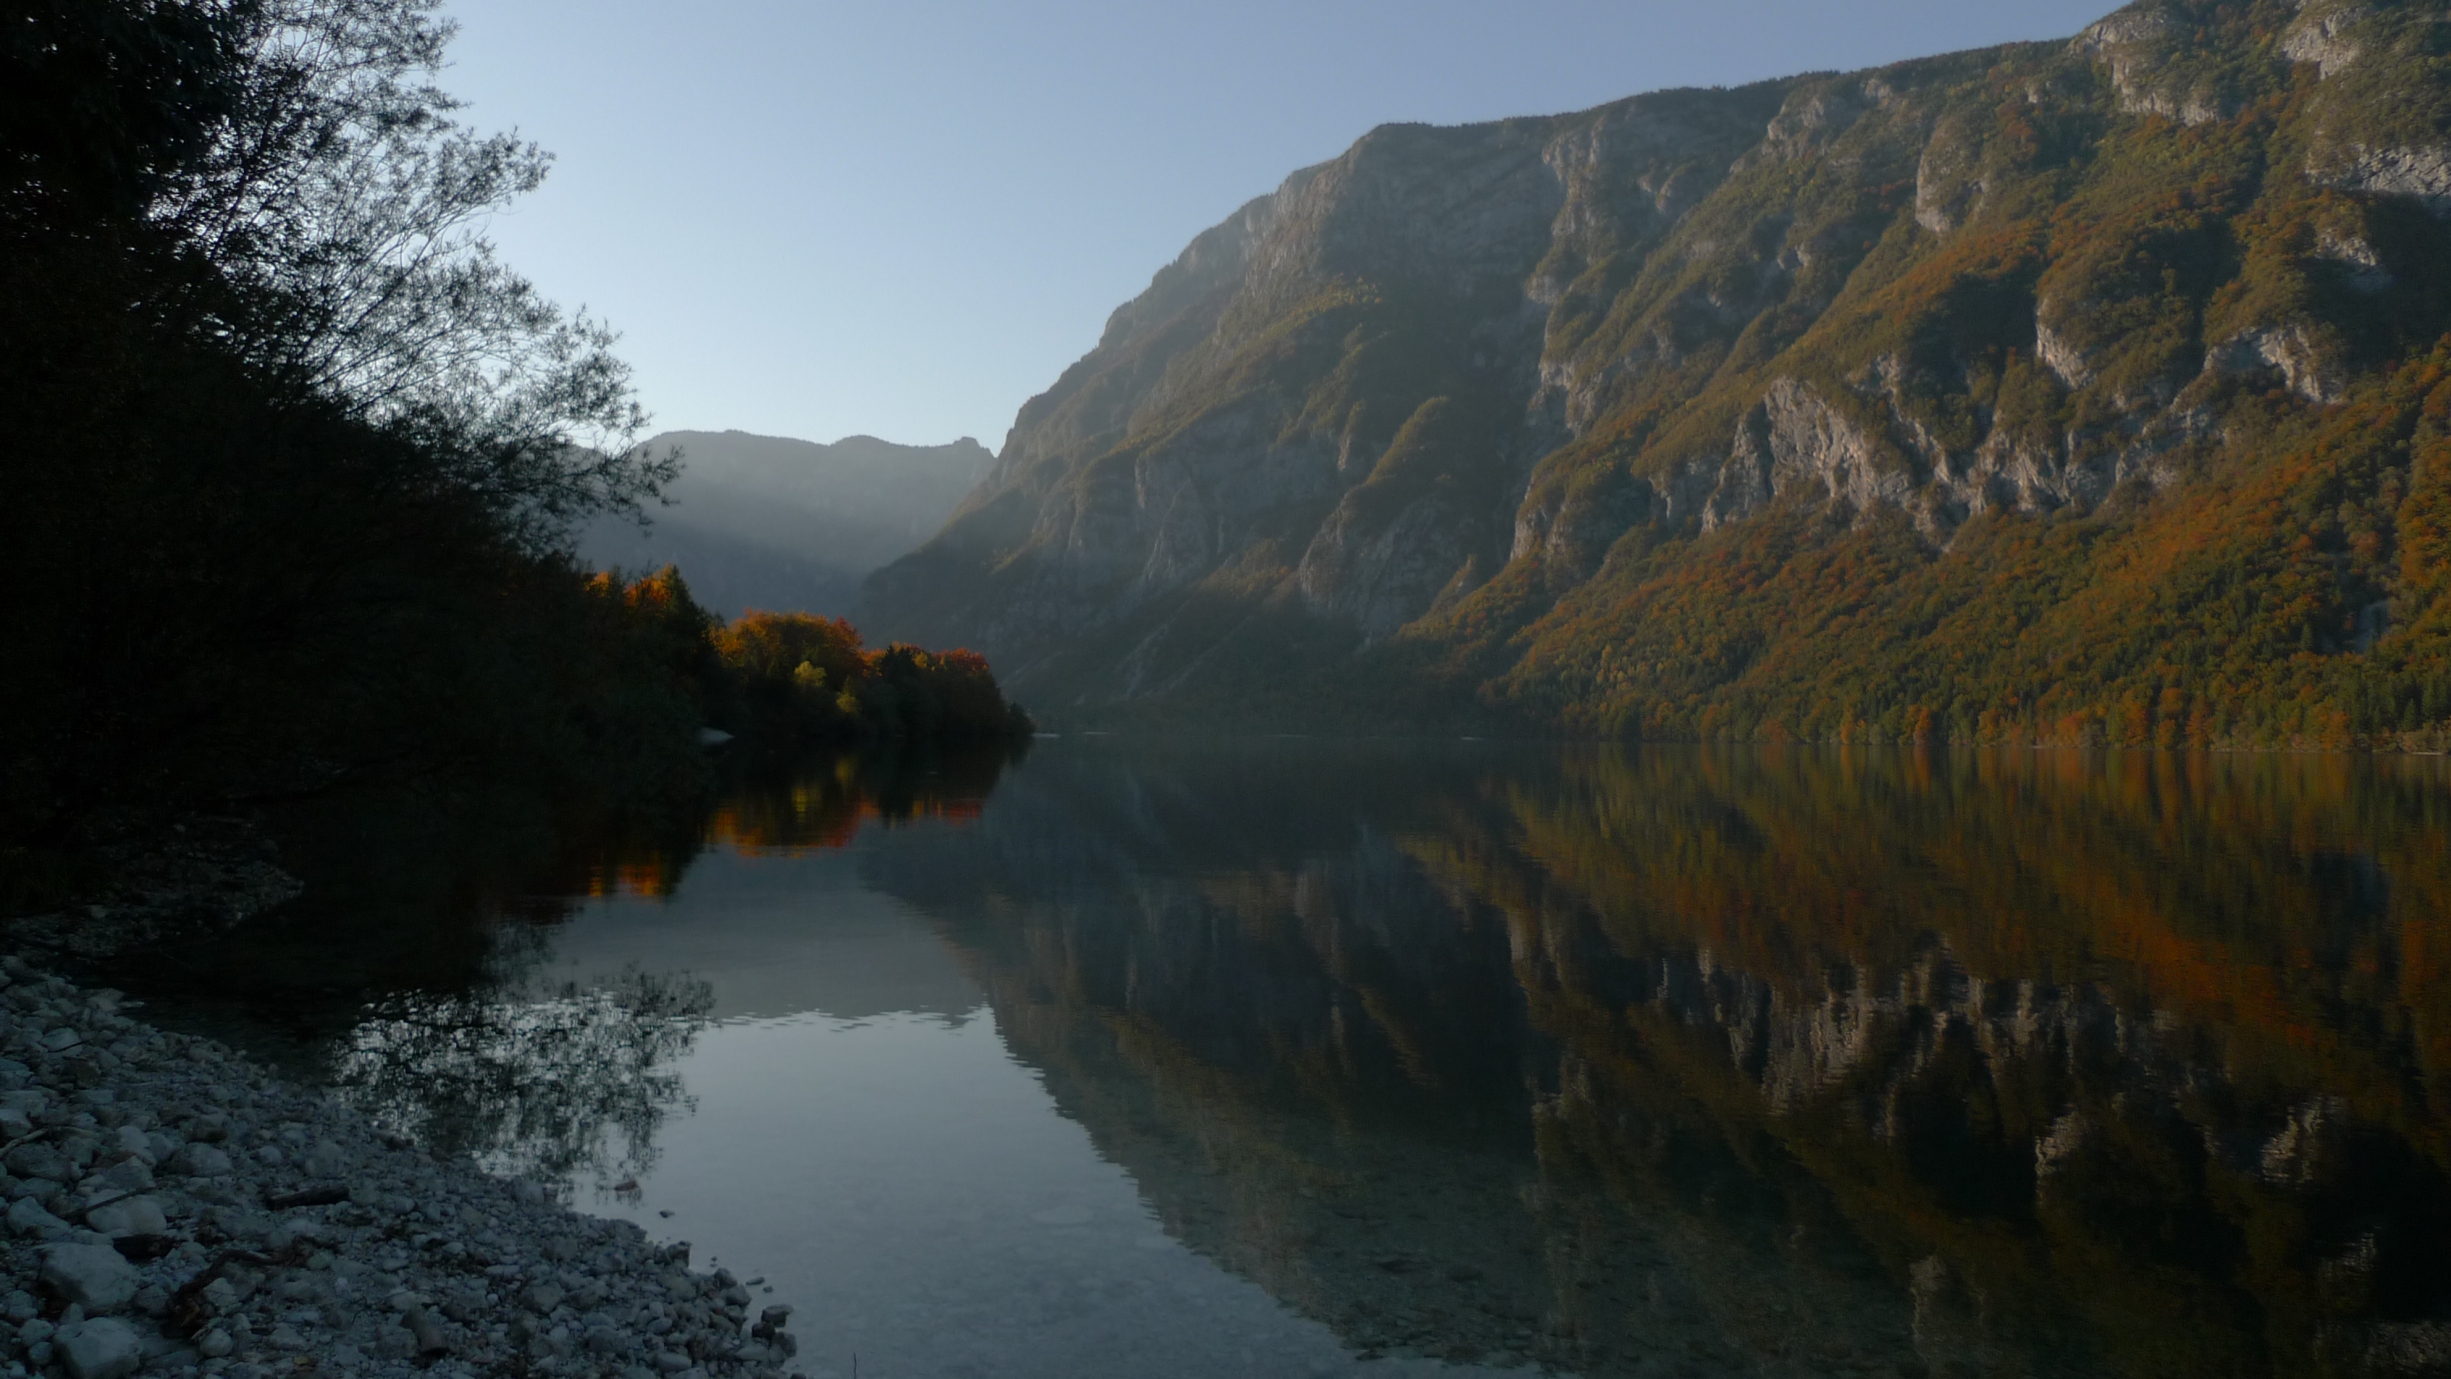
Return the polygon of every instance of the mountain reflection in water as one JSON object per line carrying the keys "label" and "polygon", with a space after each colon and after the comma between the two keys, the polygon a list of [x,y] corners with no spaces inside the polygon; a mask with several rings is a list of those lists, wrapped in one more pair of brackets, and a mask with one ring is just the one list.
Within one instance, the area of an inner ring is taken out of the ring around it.
{"label": "mountain reflection in water", "polygon": [[[1561,749],[1492,744],[1152,743],[1079,739],[1042,745],[1023,764],[834,770],[743,789],[712,815],[559,853],[556,900],[466,906],[427,929],[483,954],[443,963],[413,943],[355,942],[342,987],[311,956],[338,943],[329,911],[247,940],[278,977],[212,999],[250,1010],[397,1121],[468,1126],[462,1145],[536,1172],[649,1173],[694,1092],[679,1081],[708,1022],[858,1021],[910,1011],[958,1030],[976,1010],[1176,1239],[1332,1331],[1349,1351],[1591,1374],[2208,1375],[2451,1373],[2451,985],[2451,779],[2440,762],[2156,755]],[[385,1030],[386,1011],[459,1012],[471,1001],[575,1020],[541,1050],[462,1019],[441,1039]],[[828,1180],[779,1134],[761,1181],[716,1182],[764,1213]],[[949,1277],[995,1242],[903,1230],[824,1249],[946,1252],[916,1266]],[[1054,1373],[1014,1352],[961,1373]],[[148,995],[213,985],[185,968]]]}
{"label": "mountain reflection in water", "polygon": [[2451,1037],[2451,798],[2438,765],[2303,758],[1662,751],[1523,752],[1283,745],[1261,750],[1074,747],[1043,754],[998,794],[975,831],[885,839],[865,874],[936,918],[988,994],[1002,1035],[1182,1237],[1364,1348],[1537,1362],[1584,1373],[1815,1371],[2169,1375],[2440,1370],[2451,1358],[2451,1203],[2442,1097]]}

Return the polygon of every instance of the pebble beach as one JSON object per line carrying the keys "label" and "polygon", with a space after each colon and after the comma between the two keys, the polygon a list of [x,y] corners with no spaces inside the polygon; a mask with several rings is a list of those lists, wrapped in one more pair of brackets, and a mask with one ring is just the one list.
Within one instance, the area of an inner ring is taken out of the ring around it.
{"label": "pebble beach", "polygon": [[542,1184],[491,1177],[472,1162],[436,1159],[319,1093],[277,1078],[216,1042],[147,1025],[114,992],[86,990],[14,957],[0,958],[0,1199],[7,1203],[0,1257],[0,1375],[116,1379],[131,1375],[290,1376],[601,1376],[605,1379],[782,1379],[791,1372],[790,1310],[725,1271],[692,1271],[687,1246],[654,1243],[636,1226],[573,1212]]}

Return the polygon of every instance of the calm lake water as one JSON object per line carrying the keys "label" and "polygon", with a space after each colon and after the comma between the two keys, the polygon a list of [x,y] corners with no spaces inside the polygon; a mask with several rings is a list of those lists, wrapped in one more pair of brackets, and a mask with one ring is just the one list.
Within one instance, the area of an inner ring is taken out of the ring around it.
{"label": "calm lake water", "polygon": [[329,830],[309,848],[390,858],[365,882],[224,940],[113,969],[162,1019],[209,1029],[344,1092],[430,1142],[567,1184],[580,1208],[631,1218],[793,1301],[807,1374],[868,1376],[1419,1375],[2342,1375],[2451,1373],[2451,776],[2440,761],[2053,754],[1660,750],[1288,741],[1187,745],[1081,738],[1041,742],[1021,762],[826,770],[739,792],[711,818],[561,852],[523,891],[420,856],[420,838]]}

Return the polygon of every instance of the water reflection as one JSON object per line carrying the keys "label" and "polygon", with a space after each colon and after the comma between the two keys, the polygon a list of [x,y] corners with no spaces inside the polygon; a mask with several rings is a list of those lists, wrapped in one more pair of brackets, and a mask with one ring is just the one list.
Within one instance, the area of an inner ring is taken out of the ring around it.
{"label": "water reflection", "polygon": [[1553,760],[1308,745],[1269,752],[1052,752],[1000,795],[973,837],[890,840],[871,854],[871,880],[937,916],[990,996],[1000,1030],[1183,1237],[1364,1347],[1537,1363],[1593,1374],[1863,1367],[1907,1373],[2298,1373],[2441,1368],[2451,1357],[2451,1207],[2442,1106],[2451,927],[2445,788],[2439,769],[2321,760],[1570,752]]}
{"label": "water reflection", "polygon": [[[571,1187],[620,1185],[653,1171],[659,1131],[694,1106],[677,1068],[712,1021],[738,1012],[742,984],[723,971],[729,1001],[719,1001],[715,982],[678,964],[669,932],[652,932],[627,963],[575,973],[555,967],[556,946],[575,915],[608,896],[669,900],[708,857],[809,855],[845,848],[866,828],[972,818],[1016,755],[1001,749],[983,753],[856,754],[815,762],[749,759],[732,763],[722,794],[640,810],[573,810],[502,787],[475,797],[404,793],[350,800],[276,820],[287,859],[308,877],[308,899],[241,931],[111,959],[89,974],[149,999],[156,1017],[225,1037],[298,1077],[332,1087],[380,1122],[439,1152],[471,1155],[492,1169]],[[806,991],[790,990],[776,1004],[804,1010]]]}
{"label": "water reflection", "polygon": [[440,1153],[471,1155],[495,1173],[561,1183],[585,1180],[627,1191],[656,1165],[656,1136],[672,1113],[694,1109],[674,1064],[693,1047],[714,1004],[713,986],[703,980],[647,973],[634,966],[615,977],[586,984],[507,981],[452,996],[396,996],[375,1004],[335,1051],[326,1077],[347,1101],[380,1123]]}
{"label": "water reflection", "polygon": [[563,845],[526,888],[361,943],[330,910],[260,932],[224,990],[206,967],[156,973],[159,990],[246,1017],[396,1121],[531,1171],[643,1184],[643,1201],[599,1204],[681,1229],[798,1291],[812,1338],[931,1374],[1240,1373],[1534,1366],[1578,1374],[2189,1375],[2451,1373],[2451,853],[2445,764],[2316,758],[1571,750],[1482,745],[1064,742],[1006,761],[851,766],[745,782],[719,809]]}

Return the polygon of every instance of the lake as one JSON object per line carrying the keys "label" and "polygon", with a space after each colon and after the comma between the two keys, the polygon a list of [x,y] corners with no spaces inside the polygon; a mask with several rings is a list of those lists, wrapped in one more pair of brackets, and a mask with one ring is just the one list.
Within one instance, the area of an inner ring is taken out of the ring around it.
{"label": "lake", "polygon": [[2258,1375],[2451,1372],[2451,773],[2440,760],[2279,757],[1064,738],[1009,761],[834,763],[736,788],[719,807],[642,829],[554,835],[547,862],[470,866],[412,829],[324,820],[300,853],[385,861],[237,934],[110,967],[157,1019],[226,1037],[442,1148],[562,1184],[580,1209],[627,1217],[793,1302],[808,1375],[916,1376],[1253,1375]]}

